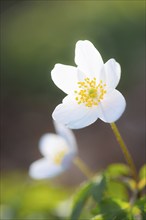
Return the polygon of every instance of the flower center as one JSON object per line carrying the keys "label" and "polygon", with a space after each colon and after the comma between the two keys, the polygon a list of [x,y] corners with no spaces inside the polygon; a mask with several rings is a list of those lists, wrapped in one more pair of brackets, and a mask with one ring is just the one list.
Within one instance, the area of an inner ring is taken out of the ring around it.
{"label": "flower center", "polygon": [[82,104],[83,103],[88,107],[97,106],[102,99],[103,99],[105,94],[106,94],[106,89],[105,91],[106,84],[103,84],[102,79],[97,85],[96,80],[96,78],[93,78],[91,81],[88,77],[83,80],[85,81],[78,82],[78,84],[79,90],[75,90],[76,97],[75,98],[78,104]]}
{"label": "flower center", "polygon": [[60,151],[55,154],[53,159],[55,164],[58,165],[59,165],[63,162],[62,161],[68,150],[66,149],[64,149]]}

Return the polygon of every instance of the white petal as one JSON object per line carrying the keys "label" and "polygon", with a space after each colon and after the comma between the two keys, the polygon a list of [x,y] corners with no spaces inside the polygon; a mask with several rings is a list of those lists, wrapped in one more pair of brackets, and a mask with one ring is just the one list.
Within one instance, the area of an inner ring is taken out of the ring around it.
{"label": "white petal", "polygon": [[63,167],[59,166],[56,166],[48,160],[44,158],[43,158],[41,159],[40,159],[36,161],[31,164],[29,170],[29,174],[32,178],[37,179],[53,178],[54,177],[58,175],[64,171]]}
{"label": "white petal", "polygon": [[75,136],[73,132],[68,128],[64,125],[53,120],[54,126],[57,133],[59,135],[65,139],[68,143],[68,145],[71,149],[73,151],[76,153],[77,153],[77,144]]}
{"label": "white petal", "polygon": [[44,134],[40,139],[39,144],[39,149],[43,156],[44,155],[46,157],[53,158],[53,157],[59,150],[60,148],[62,151],[62,148],[67,148],[67,149],[69,148],[68,144],[64,138],[58,135],[49,133],[48,134]]}
{"label": "white petal", "polygon": [[105,83],[106,83],[108,87],[112,88],[116,88],[117,84],[118,85],[121,75],[121,69],[120,64],[115,61],[114,59],[112,59],[108,60],[104,65],[105,73]]}
{"label": "white petal", "polygon": [[98,114],[99,118],[105,122],[110,123],[114,122],[119,119],[122,114],[124,111],[126,106],[126,102],[123,96],[119,91],[115,90],[113,90],[113,91],[106,95],[101,103],[99,104],[98,109]]}
{"label": "white petal", "polygon": [[77,129],[85,127],[93,123],[97,120],[98,116],[97,115],[97,107],[87,107],[83,104],[81,104],[79,105],[74,98],[70,95],[67,95],[63,101],[63,104],[58,105],[55,109],[52,115],[53,119],[58,122],[63,124],[72,129]]}
{"label": "white petal", "polygon": [[53,81],[56,85],[59,88],[63,91],[68,94],[72,91],[73,91],[77,83],[77,68],[72,66],[64,65],[60,64],[56,64],[54,68],[51,72],[51,76]]}
{"label": "white petal", "polygon": [[90,41],[85,40],[83,41],[79,41],[76,43],[75,54],[75,62],[78,66],[78,68],[86,74],[87,74],[88,77],[98,77],[103,66],[103,61],[101,56],[97,49],[94,46]]}

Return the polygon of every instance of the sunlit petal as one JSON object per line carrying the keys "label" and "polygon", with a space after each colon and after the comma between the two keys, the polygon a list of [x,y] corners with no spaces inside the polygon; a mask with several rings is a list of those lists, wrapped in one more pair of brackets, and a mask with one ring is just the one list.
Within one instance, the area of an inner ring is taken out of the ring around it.
{"label": "sunlit petal", "polygon": [[76,43],[75,54],[75,62],[80,70],[84,72],[87,76],[94,77],[98,77],[103,66],[103,61],[101,56],[97,49],[94,46],[90,41],[86,40],[82,41],[81,40]]}
{"label": "sunlit petal", "polygon": [[98,116],[97,113],[97,109],[96,107],[92,108],[89,108],[83,105],[84,104],[79,105],[75,100],[72,96],[68,95],[63,101],[63,104],[58,105],[55,109],[52,115],[53,117],[57,122],[65,124],[66,126],[72,129],[76,129],[84,127],[89,125],[93,123],[97,120]]}
{"label": "sunlit petal", "polygon": [[105,83],[106,83],[108,87],[115,88],[116,88],[117,84],[118,85],[121,75],[121,68],[119,64],[120,63],[118,63],[113,59],[108,60],[104,65],[105,73]]}
{"label": "sunlit petal", "polygon": [[126,106],[126,102],[123,96],[119,91],[115,90],[113,90],[113,91],[106,95],[104,99],[100,104],[98,107],[98,114],[99,118],[105,122],[110,123],[114,122],[119,119],[121,115],[122,115],[124,111]]}
{"label": "sunlit petal", "polygon": [[73,90],[74,90],[75,87],[77,83],[77,68],[72,66],[64,65],[60,64],[56,64],[54,68],[51,72],[51,76],[53,81],[56,85],[59,88],[63,91],[68,94]]}

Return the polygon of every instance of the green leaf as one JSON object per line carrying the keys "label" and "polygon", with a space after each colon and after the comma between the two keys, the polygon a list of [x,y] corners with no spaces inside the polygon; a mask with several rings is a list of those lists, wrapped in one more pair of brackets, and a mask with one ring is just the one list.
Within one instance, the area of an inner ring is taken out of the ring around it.
{"label": "green leaf", "polygon": [[128,166],[124,164],[116,163],[118,164],[113,164],[109,166],[108,167],[106,170],[106,174],[110,177],[112,178],[117,177],[122,175],[126,175],[126,176],[130,174],[130,170]]}
{"label": "green leaf", "polygon": [[139,207],[137,206],[133,206],[131,210],[131,213],[130,212],[129,215],[131,214],[131,218],[133,217],[133,220],[138,219],[142,220],[140,219],[142,219],[142,213]]}
{"label": "green leaf", "polygon": [[103,219],[106,220],[120,220],[124,219],[128,220],[127,215],[127,210],[125,210],[129,208],[129,203],[126,202],[121,200],[113,199],[106,199],[104,200],[99,203],[94,211],[94,213],[99,214],[96,216],[98,217],[98,215],[99,215],[103,216]]}
{"label": "green leaf", "polygon": [[139,209],[141,212],[142,219],[145,220],[146,218],[146,196],[138,200],[135,204],[136,207],[139,208]]}
{"label": "green leaf", "polygon": [[139,178],[142,179],[146,179],[146,164],[144,164],[141,168],[139,172]]}
{"label": "green leaf", "polygon": [[96,181],[95,182],[93,187],[92,188],[92,195],[94,199],[97,203],[101,201],[103,198],[105,193],[106,187],[106,179],[104,175],[102,176],[98,176]]}
{"label": "green leaf", "polygon": [[129,197],[128,192],[126,187],[122,182],[115,180],[111,180],[107,181],[107,193],[109,197],[117,199],[125,200],[127,201]]}
{"label": "green leaf", "polygon": [[138,183],[138,187],[139,191],[143,190],[144,188],[145,186],[146,188],[146,164],[144,164],[141,168],[139,172],[139,179],[140,179]]}
{"label": "green leaf", "polygon": [[79,190],[75,197],[74,202],[73,209],[71,215],[71,220],[76,220],[78,219],[85,204],[88,198],[91,196],[92,188],[94,184],[93,182],[86,182],[88,183],[84,183]]}
{"label": "green leaf", "polygon": [[141,179],[138,183],[138,188],[140,191],[144,189],[145,186],[146,188],[146,179],[145,178]]}
{"label": "green leaf", "polygon": [[72,210],[71,220],[77,220],[79,217],[81,213],[83,208],[84,208],[86,202],[89,198],[93,197],[93,198],[96,202],[100,202],[103,199],[106,187],[106,179],[104,175],[99,175],[101,176],[97,176],[91,181],[93,182],[89,182],[83,185],[76,195],[74,203],[73,212]]}

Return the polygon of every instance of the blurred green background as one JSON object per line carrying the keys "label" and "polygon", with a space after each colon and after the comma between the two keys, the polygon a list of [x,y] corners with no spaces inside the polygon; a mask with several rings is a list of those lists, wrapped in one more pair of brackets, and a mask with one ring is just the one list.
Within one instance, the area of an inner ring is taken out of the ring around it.
{"label": "blurred green background", "polygon": [[[15,195],[20,192],[16,190],[18,185],[25,184],[25,181],[28,177],[27,171],[31,162],[41,157],[38,148],[38,141],[42,134],[49,132],[54,132],[51,115],[56,105],[60,103],[65,94],[56,87],[51,80],[50,73],[56,63],[61,63],[70,65],[74,65],[74,53],[75,43],[79,40],[89,39],[100,52],[105,62],[110,58],[114,58],[121,64],[122,72],[122,77],[118,88],[123,94],[127,101],[127,107],[125,113],[117,123],[139,170],[145,159],[145,113],[144,111],[145,101],[145,1],[62,1],[10,1],[6,0],[1,2],[1,92],[2,116],[1,129],[2,161],[1,165],[3,177],[2,186],[3,192],[2,197],[10,198],[7,194],[6,183],[13,181],[8,187]],[[75,131],[79,147],[79,154],[92,169],[97,170],[104,168],[109,164],[113,162],[125,162],[118,146],[108,125],[99,120],[94,124],[81,130]],[[72,167],[64,174],[52,182],[63,185],[73,185],[78,183],[84,178],[75,167]],[[23,215],[27,220],[26,216],[33,215],[33,208],[30,212]],[[4,204],[13,199],[13,195],[11,199],[1,199]],[[21,172],[25,173],[23,178],[19,177]],[[48,185],[48,190],[52,191],[52,186]],[[46,199],[48,207],[50,201]],[[41,187],[46,187],[46,183]],[[60,197],[60,193],[56,194]]]}

